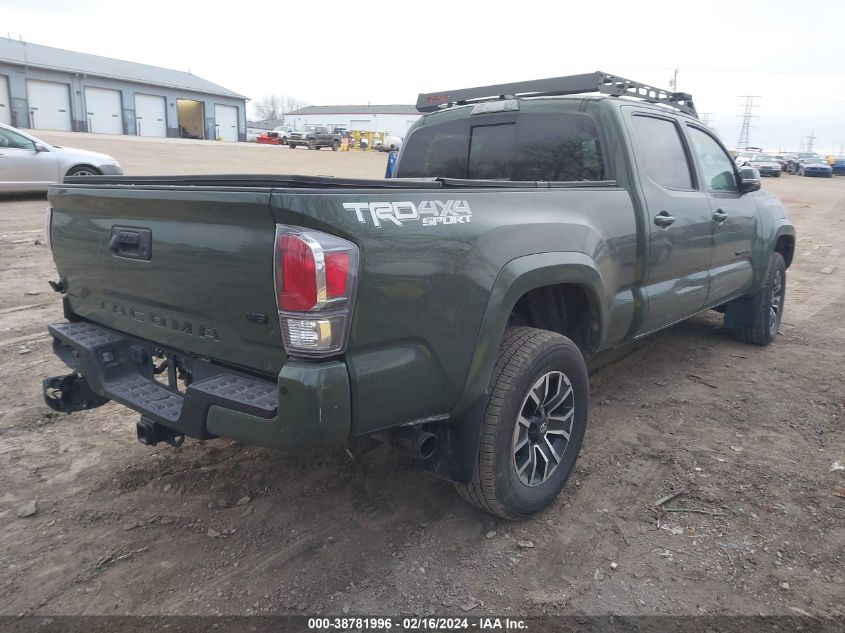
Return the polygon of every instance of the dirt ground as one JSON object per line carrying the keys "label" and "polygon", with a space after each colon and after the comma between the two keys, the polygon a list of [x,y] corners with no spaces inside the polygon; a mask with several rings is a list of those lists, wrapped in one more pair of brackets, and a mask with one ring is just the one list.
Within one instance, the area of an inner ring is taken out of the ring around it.
{"label": "dirt ground", "polygon": [[[116,404],[69,416],[53,413],[41,402],[41,378],[67,372],[51,352],[45,325],[61,319],[59,297],[46,285],[55,275],[49,251],[39,243],[45,199],[25,196],[0,202],[0,614],[514,614],[845,614],[845,499],[835,493],[845,476],[833,463],[845,464],[845,178],[811,179],[788,176],[763,182],[787,203],[800,236],[790,271],[782,336],[768,349],[740,344],[724,333],[718,313],[697,317],[654,338],[592,376],[592,409],[584,449],[575,473],[557,503],[531,521],[504,523],[470,508],[443,482],[417,470],[412,462],[382,447],[368,452],[335,450],[293,460],[229,441],[188,442],[181,448],[141,446],[134,438],[136,414]],[[111,153],[130,174],[250,172],[382,177],[386,156],[203,142],[161,141],[43,133],[45,140]],[[669,493],[684,492],[664,506],[706,511],[655,513],[652,504]],[[24,512],[35,501],[36,514]]]}

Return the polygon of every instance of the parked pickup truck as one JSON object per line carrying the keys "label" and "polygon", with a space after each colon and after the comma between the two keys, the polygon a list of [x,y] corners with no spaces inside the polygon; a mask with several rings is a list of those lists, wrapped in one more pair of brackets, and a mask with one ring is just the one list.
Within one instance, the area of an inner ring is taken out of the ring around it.
{"label": "parked pickup truck", "polygon": [[292,150],[299,146],[305,146],[310,150],[318,150],[323,147],[330,147],[334,151],[338,151],[342,139],[340,134],[331,133],[327,127],[323,126],[306,126],[301,130],[289,133],[287,144]]}
{"label": "parked pickup truck", "polygon": [[141,413],[136,435],[145,444],[224,437],[292,452],[374,435],[417,455],[425,468],[451,481],[466,499],[484,510],[510,519],[530,516],[553,501],[571,473],[585,434],[589,402],[588,365],[602,351],[623,346],[706,310],[718,309],[737,339],[762,346],[773,342],[782,319],[787,269],[793,259],[795,231],[776,195],[761,190],[757,171],[737,168],[720,141],[697,119],[689,95],[665,92],[601,72],[557,79],[421,95],[417,107],[426,114],[411,128],[399,158],[396,179],[372,180],[287,176],[79,177],[51,188],[48,229],[66,320],[49,326],[56,352],[74,371],[44,380],[45,402],[61,412],[88,409],[114,400]]}

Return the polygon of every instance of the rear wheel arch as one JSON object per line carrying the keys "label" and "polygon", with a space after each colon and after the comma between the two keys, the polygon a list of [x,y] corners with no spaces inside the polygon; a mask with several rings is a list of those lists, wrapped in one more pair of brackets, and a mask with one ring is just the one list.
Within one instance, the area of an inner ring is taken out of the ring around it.
{"label": "rear wheel arch", "polygon": [[562,334],[574,342],[586,357],[597,347],[599,334],[601,329],[601,317],[598,300],[592,288],[581,283],[562,282],[555,284],[540,286],[527,291],[517,301],[511,310],[508,322],[508,326],[526,326]]}
{"label": "rear wheel arch", "polygon": [[[600,273],[588,256],[581,253],[541,253],[513,259],[504,266],[494,282],[476,341],[475,350],[461,396],[450,413],[451,424],[442,426],[448,427],[450,436],[441,438],[442,445],[448,446],[438,464],[430,464],[429,468],[446,479],[461,483],[470,482],[477,459],[483,415],[499,349],[507,328],[516,326],[513,317],[515,309],[520,309],[532,300],[522,298],[544,296],[549,297],[582,297],[594,330],[587,346],[583,348],[575,341],[584,356],[588,356],[603,340],[606,324],[606,316],[599,298],[603,296],[604,285]],[[550,330],[561,334],[560,328]]]}

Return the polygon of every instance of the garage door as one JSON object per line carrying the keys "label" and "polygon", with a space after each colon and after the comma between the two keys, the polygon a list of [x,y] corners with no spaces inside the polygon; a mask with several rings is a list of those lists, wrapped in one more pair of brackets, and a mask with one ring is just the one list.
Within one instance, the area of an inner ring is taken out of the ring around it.
{"label": "garage door", "polygon": [[8,81],[6,76],[0,75],[0,123],[11,125],[11,107],[9,101]]}
{"label": "garage door", "polygon": [[357,131],[372,131],[372,121],[368,119],[364,120],[351,120],[349,129]]}
{"label": "garage door", "polygon": [[108,134],[124,134],[120,91],[90,87],[84,88],[85,95],[86,111],[89,132]]}
{"label": "garage door", "polygon": [[216,137],[224,141],[238,141],[238,107],[215,104],[215,113]]}
{"label": "garage door", "polygon": [[43,129],[71,131],[71,124],[70,93],[68,84],[33,80],[27,80],[27,91],[30,114],[30,125],[36,129]]}
{"label": "garage door", "polygon": [[155,137],[166,137],[166,113],[165,98],[157,96],[141,94],[135,93],[135,113],[137,132],[138,136]]}

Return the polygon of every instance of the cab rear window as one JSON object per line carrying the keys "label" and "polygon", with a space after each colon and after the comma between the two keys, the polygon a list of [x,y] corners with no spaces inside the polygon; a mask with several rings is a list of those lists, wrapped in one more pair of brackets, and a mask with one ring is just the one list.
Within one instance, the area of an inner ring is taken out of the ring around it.
{"label": "cab rear window", "polygon": [[589,116],[579,113],[525,113],[508,122],[488,124],[479,118],[470,118],[423,126],[413,132],[404,146],[396,177],[429,177],[532,181],[577,181],[604,180],[605,174],[601,145],[595,124]]}

